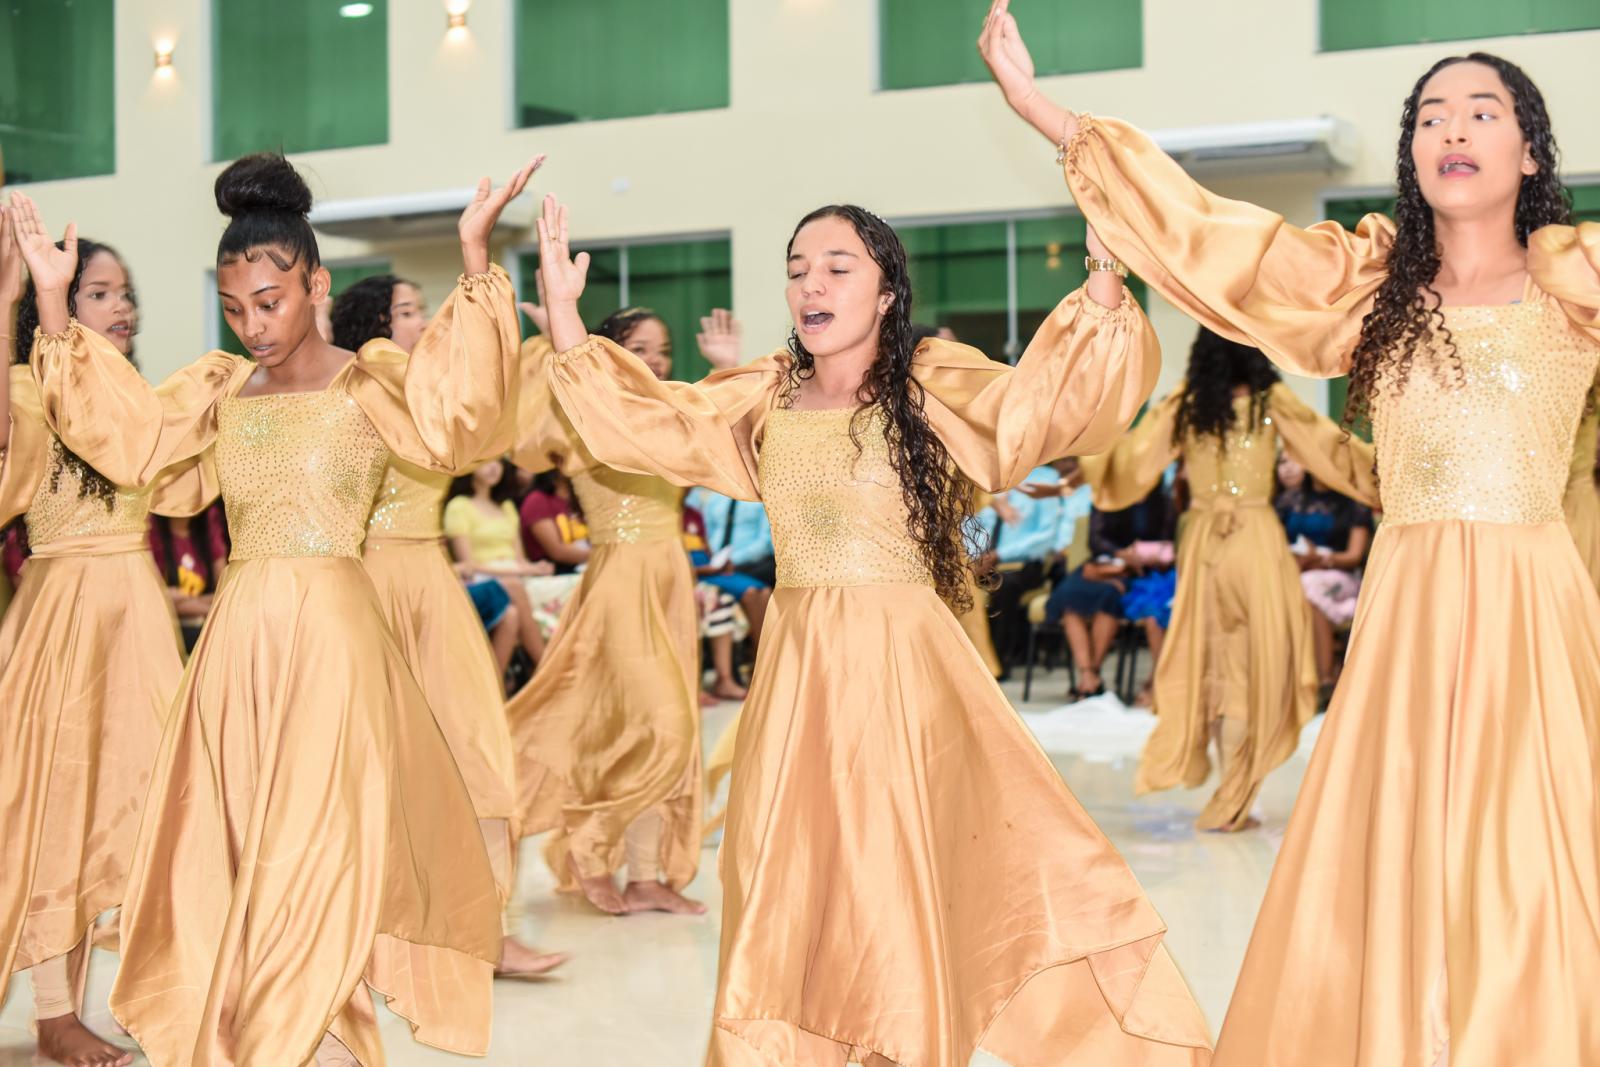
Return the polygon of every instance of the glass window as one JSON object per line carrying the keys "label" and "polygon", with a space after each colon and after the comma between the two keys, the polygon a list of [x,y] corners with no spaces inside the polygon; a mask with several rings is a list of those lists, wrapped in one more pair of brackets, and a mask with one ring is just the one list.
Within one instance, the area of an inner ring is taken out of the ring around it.
{"label": "glass window", "polygon": [[1321,50],[1335,51],[1443,41],[1600,28],[1600,5],[1593,0],[1405,0],[1320,0]]}
{"label": "glass window", "polygon": [[[323,264],[329,271],[331,280],[330,299],[335,298],[350,285],[363,279],[392,272],[391,263],[383,258],[336,264]],[[221,302],[214,297],[216,308],[217,347],[224,351],[243,356],[248,356],[248,352],[233,332],[221,310]]]}
{"label": "glass window", "polygon": [[[667,324],[672,337],[674,353],[673,378],[692,382],[705,376],[711,369],[695,344],[700,318],[716,307],[732,307],[731,243],[726,237],[702,240],[635,243],[592,250],[587,284],[579,309],[587,326],[592,329],[609,314],[625,306],[645,306],[658,313]],[[538,258],[536,250],[520,254],[518,266],[523,292],[531,295]]]}
{"label": "glass window", "polygon": [[111,174],[115,171],[114,19],[113,0],[25,0],[0,4],[0,185]]}
{"label": "glass window", "polygon": [[729,101],[729,0],[517,0],[515,24],[515,122],[523,127],[728,107]]}
{"label": "glass window", "polygon": [[[1030,338],[1061,299],[1084,282],[1085,224],[1080,215],[1062,215],[1053,217],[928,225],[909,224],[896,227],[907,249],[913,285],[913,315],[919,325],[948,327],[959,340],[998,358],[1017,359]],[[1129,287],[1142,302],[1144,286],[1130,278]]]}
{"label": "glass window", "polygon": [[[271,4],[212,0],[213,158],[223,160],[259,151],[301,152],[385,143],[388,139],[387,0],[348,5],[322,0],[276,0]],[[340,12],[366,12],[353,18]]]}
{"label": "glass window", "polygon": [[[893,90],[988,80],[989,75],[974,45],[982,25],[985,5],[967,0],[880,0],[880,88]],[[1142,63],[1142,0],[1120,0],[1111,4],[1092,0],[1049,0],[1043,3],[1029,3],[1020,15],[1038,74],[1049,75],[1139,67]]]}

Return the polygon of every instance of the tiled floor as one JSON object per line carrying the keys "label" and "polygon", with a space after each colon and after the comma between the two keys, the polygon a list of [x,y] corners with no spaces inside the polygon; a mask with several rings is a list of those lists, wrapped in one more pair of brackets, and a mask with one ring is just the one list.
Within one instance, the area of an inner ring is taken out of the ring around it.
{"label": "tiled floor", "polygon": [[[534,841],[525,848],[521,891],[523,935],[534,943],[575,953],[559,977],[536,983],[497,983],[494,1050],[487,1060],[469,1061],[417,1045],[399,1018],[385,1018],[385,1038],[392,1067],[478,1063],[551,1067],[692,1067],[702,1062],[715,979],[719,893],[710,849],[691,893],[705,900],[711,911],[703,919],[661,916],[603,917],[576,900],[554,898]],[[1315,731],[1308,731],[1298,756],[1269,780],[1258,804],[1264,828],[1241,835],[1199,835],[1190,826],[1209,791],[1177,792],[1136,799],[1131,793],[1133,762],[1154,719],[1107,701],[1057,709],[1068,680],[1059,673],[1036,681],[1033,703],[1019,707],[1070,786],[1127,858],[1170,927],[1169,945],[1216,1030],[1226,1006]],[[18,978],[0,1015],[0,1067],[35,1064],[28,1026],[31,999],[25,978]],[[105,1002],[117,960],[104,952],[97,956],[89,997],[91,1024],[110,1034]],[[713,743],[732,710],[724,707],[706,714],[706,744]],[[1019,703],[1020,685],[1007,685],[1007,692]],[[973,1062],[991,1067],[997,1062],[981,1056]]]}

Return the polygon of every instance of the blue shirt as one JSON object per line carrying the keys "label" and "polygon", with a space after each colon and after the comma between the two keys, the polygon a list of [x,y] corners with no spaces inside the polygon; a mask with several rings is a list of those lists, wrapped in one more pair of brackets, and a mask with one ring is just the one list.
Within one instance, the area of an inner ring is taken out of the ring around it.
{"label": "blue shirt", "polygon": [[1071,495],[1060,499],[1062,513],[1055,547],[1057,551],[1065,552],[1073,542],[1079,522],[1087,523],[1093,508],[1091,488],[1087,484],[1079,486]]}
{"label": "blue shirt", "polygon": [[[1045,559],[1056,547],[1063,508],[1060,498],[1035,499],[1017,489],[1006,495],[1006,502],[1020,514],[1017,524],[1002,522],[992,507],[985,508],[974,517],[979,545],[995,552],[1000,563],[1018,563]],[[1060,483],[1060,476],[1052,467],[1042,466],[1030,471],[1027,482],[1050,484]]]}
{"label": "blue shirt", "polygon": [[[749,566],[774,557],[771,527],[764,507],[760,502],[737,501],[704,488],[695,488],[689,493],[686,503],[700,512],[705,522],[709,550],[713,555],[725,546],[732,548],[732,562],[735,567]],[[730,515],[732,520],[731,539],[729,529]]]}

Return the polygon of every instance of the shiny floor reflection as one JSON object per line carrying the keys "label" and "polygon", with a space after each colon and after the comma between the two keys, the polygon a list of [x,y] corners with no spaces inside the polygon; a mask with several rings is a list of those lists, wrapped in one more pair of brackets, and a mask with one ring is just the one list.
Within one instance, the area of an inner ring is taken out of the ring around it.
{"label": "shiny floor reflection", "polygon": [[[486,1060],[468,1060],[417,1045],[400,1018],[384,1015],[384,1036],[391,1067],[479,1063],[547,1067],[688,1067],[702,1063],[715,980],[720,900],[713,850],[708,848],[690,894],[706,901],[709,915],[698,918],[646,915],[616,918],[599,915],[577,899],[554,896],[535,841],[525,844],[520,889],[519,933],[534,944],[575,954],[557,976],[537,982],[496,983],[494,1050]],[[1239,835],[1197,834],[1191,827],[1210,789],[1135,798],[1131,786],[1136,758],[1154,718],[1103,699],[1067,708],[1056,706],[1068,684],[1063,672],[1036,678],[1033,703],[1021,705],[1019,684],[1005,687],[1072,789],[1125,856],[1170,927],[1169,944],[1216,1032],[1225,1010],[1319,720],[1308,730],[1297,756],[1268,780],[1257,805],[1262,828]],[[45,1063],[32,1056],[31,995],[25,975],[18,977],[0,1014],[0,1067]],[[105,1005],[117,958],[98,952],[87,1001],[90,1024],[107,1037],[115,1033]],[[733,709],[725,706],[707,710],[705,744],[713,744]],[[979,1055],[973,1067],[995,1067],[998,1061]]]}

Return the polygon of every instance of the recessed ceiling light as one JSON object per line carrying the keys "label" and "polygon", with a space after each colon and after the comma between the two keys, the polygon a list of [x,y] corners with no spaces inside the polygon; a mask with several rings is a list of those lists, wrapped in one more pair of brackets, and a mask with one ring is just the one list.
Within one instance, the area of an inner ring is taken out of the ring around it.
{"label": "recessed ceiling light", "polygon": [[371,14],[373,10],[373,4],[364,2],[343,4],[339,9],[339,14],[343,17],[352,19],[365,17]]}

